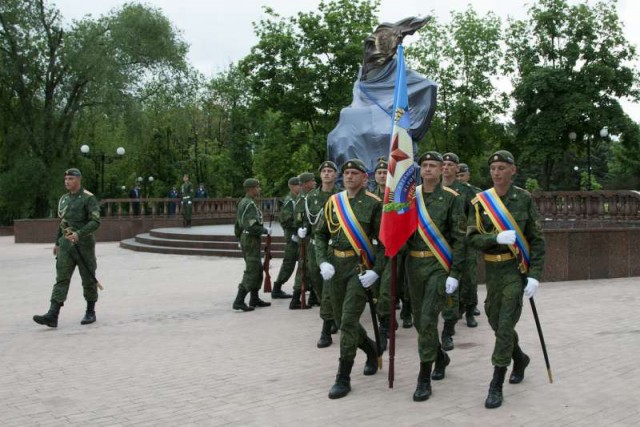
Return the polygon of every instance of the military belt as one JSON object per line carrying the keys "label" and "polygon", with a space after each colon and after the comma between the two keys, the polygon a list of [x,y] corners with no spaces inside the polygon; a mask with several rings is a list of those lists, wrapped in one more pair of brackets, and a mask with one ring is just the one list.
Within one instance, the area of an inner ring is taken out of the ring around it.
{"label": "military belt", "polygon": [[349,250],[343,251],[335,249],[333,249],[333,255],[339,258],[347,258],[356,256],[356,252],[353,250]]}
{"label": "military belt", "polygon": [[484,260],[488,262],[501,262],[510,260],[515,258],[515,256],[510,252],[506,253],[492,255],[494,254],[485,254],[484,256]]}
{"label": "military belt", "polygon": [[425,250],[427,251],[410,251],[409,254],[410,257],[421,258],[433,257],[434,255],[431,251]]}

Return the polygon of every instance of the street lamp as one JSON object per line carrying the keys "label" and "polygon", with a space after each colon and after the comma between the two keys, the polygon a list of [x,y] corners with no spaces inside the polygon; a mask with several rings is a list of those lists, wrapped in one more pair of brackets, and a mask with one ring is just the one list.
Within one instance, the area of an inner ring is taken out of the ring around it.
{"label": "street lamp", "polygon": [[579,192],[580,190],[581,178],[580,176],[579,167],[576,165],[574,165],[573,169],[576,173],[577,177],[577,186]]}
{"label": "street lamp", "polygon": [[[592,178],[591,157],[591,145],[593,137],[592,135],[586,135],[587,149],[587,190],[590,191],[592,190],[592,181],[591,176]],[[606,138],[609,134],[608,127],[604,126],[599,132],[601,138]],[[576,132],[570,132],[568,136],[572,142],[576,140],[577,136]]]}
{"label": "street lamp", "polygon": [[[115,159],[119,159],[123,157],[125,153],[125,149],[122,147],[118,147],[116,150],[116,156],[108,155],[103,152],[98,151],[95,155],[100,161],[100,165],[101,185],[100,194],[104,195],[105,163],[110,163]],[[91,157],[90,150],[90,145],[85,144],[80,147],[81,154],[86,157]]]}

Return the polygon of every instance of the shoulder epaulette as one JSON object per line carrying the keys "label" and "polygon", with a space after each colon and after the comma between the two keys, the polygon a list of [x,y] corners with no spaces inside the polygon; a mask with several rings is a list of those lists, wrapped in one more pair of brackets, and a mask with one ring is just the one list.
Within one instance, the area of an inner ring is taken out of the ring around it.
{"label": "shoulder epaulette", "polygon": [[460,195],[459,194],[458,192],[451,188],[444,186],[441,187],[444,189],[444,190],[449,192],[456,196]]}
{"label": "shoulder epaulette", "polygon": [[95,195],[89,191],[85,189],[83,189],[84,194],[91,196]]}
{"label": "shoulder epaulette", "polygon": [[532,194],[527,190],[514,185],[513,187],[521,191],[530,196]]}
{"label": "shoulder epaulette", "polygon": [[475,204],[479,202],[479,198],[477,196],[475,197],[471,200],[471,204],[475,205]]}
{"label": "shoulder epaulette", "polygon": [[369,191],[365,191],[365,194],[381,202],[383,200],[380,197],[373,193]]}

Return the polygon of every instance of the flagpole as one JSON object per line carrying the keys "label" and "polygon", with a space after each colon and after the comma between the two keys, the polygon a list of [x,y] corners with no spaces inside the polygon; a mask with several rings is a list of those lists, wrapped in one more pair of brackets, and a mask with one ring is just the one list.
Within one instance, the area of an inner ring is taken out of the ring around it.
{"label": "flagpole", "polygon": [[389,388],[393,389],[394,377],[395,342],[396,320],[396,300],[397,296],[396,287],[396,254],[390,258],[391,265],[390,288],[390,305],[391,303],[390,311],[389,336],[389,363],[388,380]]}

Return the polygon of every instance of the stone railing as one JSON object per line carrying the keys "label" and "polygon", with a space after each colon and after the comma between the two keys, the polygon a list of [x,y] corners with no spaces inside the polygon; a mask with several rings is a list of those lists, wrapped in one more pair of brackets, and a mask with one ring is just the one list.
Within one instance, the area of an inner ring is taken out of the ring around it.
{"label": "stone railing", "polygon": [[[142,216],[161,217],[170,217],[182,215],[182,208],[181,199],[163,198],[142,198],[140,199],[104,199],[100,201],[101,215],[106,218],[133,218]],[[237,205],[240,199],[234,198],[192,198],[193,205],[192,216],[196,218],[235,218]],[[259,204],[265,216],[272,214],[277,216],[280,205],[277,198],[264,198],[259,200]]]}
{"label": "stone railing", "polygon": [[640,192],[636,191],[567,191],[565,192],[534,192],[533,197],[536,203],[542,219],[563,220],[638,221],[640,221]]}

